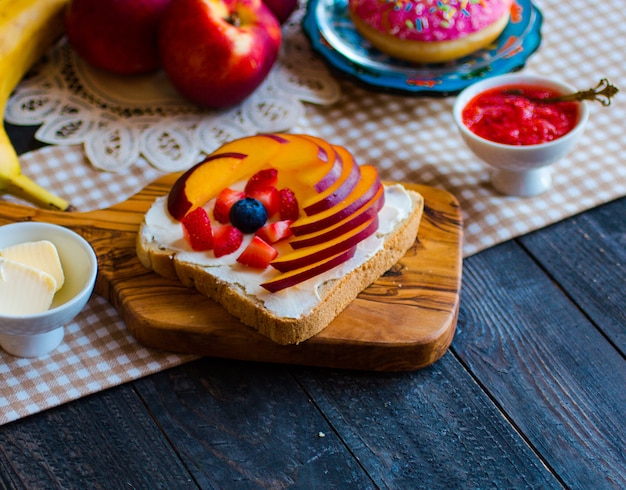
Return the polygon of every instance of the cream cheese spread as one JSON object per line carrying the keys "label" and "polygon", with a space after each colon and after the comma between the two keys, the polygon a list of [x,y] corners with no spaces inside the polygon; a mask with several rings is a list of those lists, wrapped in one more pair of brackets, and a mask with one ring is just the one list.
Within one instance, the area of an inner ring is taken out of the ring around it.
{"label": "cream cheese spread", "polygon": [[[244,266],[236,262],[236,258],[245,248],[254,234],[244,235],[244,241],[236,252],[216,259],[211,251],[205,252],[194,252],[184,238],[182,224],[170,216],[167,210],[167,195],[157,199],[146,214],[141,232],[146,243],[154,242],[175,252],[174,261],[187,262],[205,268],[208,273],[239,288],[248,295],[254,296],[263,303],[266,309],[278,316],[289,318],[299,318],[320,303],[319,287],[328,281],[340,278],[348,274],[378,252],[384,245],[385,236],[395,229],[400,222],[407,218],[412,205],[410,196],[401,184],[385,186],[385,204],[379,213],[379,227],[377,232],[359,243],[355,254],[351,259],[330,270],[291,287],[272,293],[263,288],[261,284],[281,273],[270,267],[262,271]],[[281,253],[292,250],[288,243],[279,242],[273,245]],[[214,203],[210,201],[204,206],[211,216]]]}

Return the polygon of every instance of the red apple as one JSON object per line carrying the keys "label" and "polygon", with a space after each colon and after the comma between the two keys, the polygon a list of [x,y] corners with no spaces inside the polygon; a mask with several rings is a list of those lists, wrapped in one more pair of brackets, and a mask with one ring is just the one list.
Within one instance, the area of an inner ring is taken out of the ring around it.
{"label": "red apple", "polygon": [[296,8],[298,4],[298,0],[263,0],[266,5],[274,14],[278,20],[280,24],[284,23]]}
{"label": "red apple", "polygon": [[68,40],[73,49],[86,61],[92,65],[110,72],[123,75],[145,74],[157,70],[160,66],[157,43],[158,28],[162,15],[170,0],[71,0],[66,10],[65,25]]}
{"label": "red apple", "polygon": [[277,59],[281,42],[281,30],[277,19],[261,0],[172,0],[163,15],[159,33],[159,51],[164,70],[175,87],[185,98],[201,106],[212,108],[222,108],[236,105],[250,95],[264,80]]}

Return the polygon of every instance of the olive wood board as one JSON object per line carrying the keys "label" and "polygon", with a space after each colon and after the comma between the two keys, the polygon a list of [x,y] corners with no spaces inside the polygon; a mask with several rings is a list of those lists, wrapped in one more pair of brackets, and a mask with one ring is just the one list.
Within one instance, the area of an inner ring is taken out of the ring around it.
{"label": "olive wood board", "polygon": [[51,211],[7,202],[0,205],[0,224],[29,220],[55,223],[76,231],[90,242],[98,258],[99,269],[95,292],[108,300],[118,311],[132,335],[145,346],[174,352],[243,360],[375,371],[407,371],[422,368],[438,360],[450,346],[456,328],[460,299],[463,231],[461,209],[455,197],[443,190],[421,185],[403,184],[421,193],[425,201],[424,212],[415,243],[402,260],[365,290],[318,335],[298,345],[285,346],[277,344],[241,323],[215,302],[171,279],[164,278],[142,266],[135,253],[136,234],[146,212],[156,198],[167,193],[180,174],[169,174],[150,184],[126,201],[106,209],[84,212]]}

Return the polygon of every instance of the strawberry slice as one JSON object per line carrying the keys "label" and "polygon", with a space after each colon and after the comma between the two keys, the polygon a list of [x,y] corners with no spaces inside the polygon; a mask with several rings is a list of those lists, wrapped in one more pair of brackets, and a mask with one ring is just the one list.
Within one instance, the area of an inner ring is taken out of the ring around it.
{"label": "strawberry slice", "polygon": [[250,267],[261,269],[265,269],[269,264],[278,254],[277,250],[267,243],[259,236],[255,235],[252,240],[237,259],[237,262]]}
{"label": "strawberry slice", "polygon": [[205,209],[201,207],[198,207],[183,218],[181,222],[183,227],[183,233],[186,240],[194,251],[203,251],[213,249],[214,239],[210,219]]}
{"label": "strawberry slice", "polygon": [[245,192],[248,194],[255,189],[272,187],[276,187],[278,179],[278,171],[273,168],[267,168],[259,171],[252,176],[248,181],[245,188]]}
{"label": "strawberry slice", "polygon": [[279,211],[280,207],[280,200],[279,191],[274,187],[258,187],[247,192],[247,196],[256,199],[262,203],[267,212],[268,218],[271,217]]}
{"label": "strawberry slice", "polygon": [[280,216],[281,220],[291,220],[295,221],[299,215],[299,207],[297,199],[294,192],[288,188],[284,188],[279,191],[279,208]]}
{"label": "strawberry slice", "polygon": [[215,257],[219,257],[233,253],[239,248],[243,240],[243,233],[232,225],[223,225],[221,226],[217,226],[213,231],[213,249]]}
{"label": "strawberry slice", "polygon": [[229,223],[229,215],[232,205],[239,200],[243,199],[246,195],[243,192],[234,190],[229,188],[226,188],[221,191],[216,200],[213,212],[214,218],[220,223],[225,224]]}
{"label": "strawberry slice", "polygon": [[293,235],[290,227],[293,222],[292,220],[282,220],[271,223],[268,223],[259,229],[256,234],[266,242],[272,244],[289,237]]}

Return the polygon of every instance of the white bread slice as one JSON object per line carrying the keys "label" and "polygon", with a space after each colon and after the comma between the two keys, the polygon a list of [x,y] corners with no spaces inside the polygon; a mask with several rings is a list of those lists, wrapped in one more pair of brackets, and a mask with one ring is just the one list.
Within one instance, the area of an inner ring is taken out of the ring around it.
{"label": "white bread slice", "polygon": [[192,262],[180,260],[176,251],[157,241],[146,232],[144,223],[137,236],[137,254],[141,264],[162,276],[179,280],[185,285],[216,301],[242,322],[279,344],[297,344],[310,338],[321,331],[358,296],[361,291],[367,287],[399,261],[414,244],[422,215],[424,203],[422,196],[414,191],[407,190],[411,204],[411,208],[404,219],[400,221],[385,235],[383,245],[376,253],[348,273],[336,279],[328,280],[318,288],[320,300],[313,308],[296,318],[279,316],[268,310],[257,296],[248,294],[240,287],[216,277],[205,267]]}

